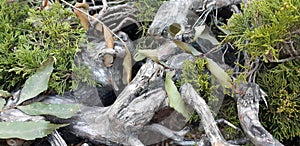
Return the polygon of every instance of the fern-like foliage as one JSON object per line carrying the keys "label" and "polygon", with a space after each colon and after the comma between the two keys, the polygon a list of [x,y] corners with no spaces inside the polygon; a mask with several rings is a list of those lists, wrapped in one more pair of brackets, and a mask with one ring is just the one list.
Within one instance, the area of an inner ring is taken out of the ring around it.
{"label": "fern-like foliage", "polygon": [[296,0],[255,0],[248,3],[242,5],[243,13],[235,14],[230,18],[226,27],[230,32],[226,39],[234,44],[238,49],[246,52],[250,54],[252,59],[258,56],[262,58],[266,62],[276,60],[287,57],[300,54],[300,46],[299,42],[300,34],[300,11],[299,9],[300,5],[300,1]]}

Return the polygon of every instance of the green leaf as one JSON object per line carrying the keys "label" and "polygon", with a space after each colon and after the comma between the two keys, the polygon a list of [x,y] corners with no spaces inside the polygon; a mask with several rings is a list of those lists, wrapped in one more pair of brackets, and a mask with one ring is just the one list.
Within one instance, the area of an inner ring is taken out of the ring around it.
{"label": "green leaf", "polygon": [[4,106],[6,102],[5,99],[1,98],[0,99],[0,112],[1,110]]}
{"label": "green leaf", "polygon": [[190,53],[196,56],[203,54],[202,53],[198,51],[191,45],[187,43],[176,40],[173,40],[174,43],[181,49],[188,53]]}
{"label": "green leaf", "polygon": [[18,104],[22,103],[24,101],[34,97],[38,95],[42,92],[46,90],[48,88],[48,84],[50,76],[53,70],[53,65],[55,61],[55,59],[54,57],[50,57],[50,58],[43,62],[41,66],[37,69],[36,73],[27,79],[23,88],[20,95],[20,99],[18,102]]}
{"label": "green leaf", "polygon": [[212,59],[205,57],[205,59],[207,62],[207,67],[210,71],[217,79],[219,81],[223,88],[232,88],[232,84],[231,79],[227,73],[215,62]]}
{"label": "green leaf", "polygon": [[50,122],[46,121],[39,121],[33,122],[35,121],[25,122],[16,121],[14,122],[0,122],[0,138],[3,139],[14,138],[18,138],[26,140],[33,140],[37,138],[41,138],[46,136],[56,129],[60,128],[61,127],[67,126],[69,124],[51,124]]}
{"label": "green leaf", "polygon": [[169,28],[169,33],[171,37],[174,37],[181,32],[181,25],[177,23],[174,23],[170,25]]}
{"label": "green leaf", "polygon": [[146,58],[147,57],[138,52],[136,52],[134,56],[134,60],[136,61],[140,61]]}
{"label": "green leaf", "polygon": [[138,50],[138,53],[142,56],[144,56],[152,59],[153,61],[158,62],[159,62],[158,55],[158,50],[156,49],[146,49],[142,50]]}
{"label": "green leaf", "polygon": [[218,45],[219,43],[217,39],[211,35],[210,34],[208,29],[205,25],[202,25],[195,27],[195,32],[196,30],[194,40],[197,40],[200,36],[200,38],[205,39],[209,41],[214,45]]}
{"label": "green leaf", "polygon": [[49,104],[38,102],[37,102],[24,106],[18,106],[18,108],[27,114],[34,116],[41,115],[50,115],[55,116],[59,118],[65,119],[70,118],[79,110],[80,106],[81,105],[75,104]]}
{"label": "green leaf", "polygon": [[6,98],[12,96],[12,94],[6,91],[2,90],[0,90],[0,97],[2,97]]}
{"label": "green leaf", "polygon": [[190,112],[186,107],[184,102],[181,97],[181,96],[176,87],[172,79],[175,73],[175,71],[171,71],[173,72],[168,72],[166,73],[165,86],[166,91],[168,96],[170,107],[174,108],[174,109],[180,113],[187,119],[189,119],[191,117],[191,113]]}

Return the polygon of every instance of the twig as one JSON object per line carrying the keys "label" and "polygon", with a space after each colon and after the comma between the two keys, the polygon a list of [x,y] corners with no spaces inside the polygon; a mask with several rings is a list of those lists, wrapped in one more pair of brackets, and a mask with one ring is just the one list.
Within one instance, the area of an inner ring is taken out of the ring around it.
{"label": "twig", "polygon": [[122,29],[120,28],[128,21],[130,21],[134,23],[139,27],[140,27],[140,25],[135,19],[128,17],[126,17],[126,18],[122,20],[118,26],[111,31],[116,32]]}
{"label": "twig", "polygon": [[210,109],[203,98],[199,96],[191,84],[187,83],[181,87],[181,95],[183,99],[185,102],[186,103],[190,105],[194,108],[201,118],[201,121],[203,125],[203,127],[208,138],[211,143],[211,145],[215,146],[219,145],[228,146],[233,146],[225,140],[218,127]]}
{"label": "twig", "polygon": [[219,124],[222,123],[223,123],[235,129],[236,130],[241,131],[241,129],[237,127],[228,121],[224,119],[219,119],[215,121]]}
{"label": "twig", "polygon": [[[205,21],[209,13],[212,11],[213,7],[209,8],[211,9],[206,9],[200,16],[193,25],[192,27],[192,31],[196,25],[197,26],[202,25]],[[198,20],[201,20],[199,24],[198,22],[200,21]],[[197,25],[198,23],[199,25]]]}
{"label": "twig", "polygon": [[258,57],[256,57],[255,61],[252,61],[250,65],[249,71],[247,71],[247,75],[245,76],[249,77],[248,80],[248,82],[251,82],[253,75],[257,70],[259,67],[260,66]]}
{"label": "twig", "polygon": [[240,9],[235,5],[231,5],[232,10],[237,14],[241,13]]}
{"label": "twig", "polygon": [[66,142],[64,140],[61,136],[57,131],[58,130],[54,130],[48,138],[48,140],[51,145],[52,146],[67,146]]}
{"label": "twig", "polygon": [[125,18],[130,16],[135,17],[135,15],[126,13],[127,12],[117,12],[113,14],[111,14],[102,18],[103,23],[107,24],[113,21],[115,21],[125,17]]}
{"label": "twig", "polygon": [[300,56],[293,56],[295,57],[284,58],[286,59],[274,60],[268,60],[271,62],[281,63],[284,62],[296,59],[300,59]]}
{"label": "twig", "polygon": [[106,0],[102,0],[103,6],[102,4],[102,9],[99,13],[94,19],[91,23],[92,27],[93,26],[97,23],[97,20],[100,20],[106,12],[108,7],[107,2]]}

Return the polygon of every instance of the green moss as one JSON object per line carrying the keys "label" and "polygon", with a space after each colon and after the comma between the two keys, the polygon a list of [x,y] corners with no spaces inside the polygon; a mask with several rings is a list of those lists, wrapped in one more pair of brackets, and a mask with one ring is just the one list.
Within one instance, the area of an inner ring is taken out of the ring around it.
{"label": "green moss", "polygon": [[137,15],[138,20],[142,22],[149,22],[153,20],[156,14],[156,13],[160,6],[164,1],[165,0],[141,0],[137,2],[135,2],[135,6],[139,11]]}
{"label": "green moss", "polygon": [[[232,98],[228,96],[225,96],[221,107],[216,118],[217,119],[224,119],[228,121],[234,125],[238,127],[240,122],[239,121],[237,113],[237,108],[236,101]],[[242,138],[246,137],[243,133],[242,131],[239,131],[229,126],[224,126],[221,130],[225,139],[230,140],[239,139],[237,138]]]}
{"label": "green moss", "polygon": [[0,37],[0,89],[8,90],[9,91],[19,89],[23,86],[24,82],[29,76],[33,74],[40,64],[50,56],[56,57],[55,70],[51,76],[49,84],[50,89],[54,90],[59,93],[62,93],[67,90],[71,90],[72,79],[71,81],[72,71],[74,68],[74,58],[79,49],[78,44],[83,41],[85,31],[77,25],[78,21],[75,15],[70,11],[64,8],[58,3],[53,4],[51,10],[38,10],[29,8],[29,6],[26,2],[18,3],[11,3],[9,4],[5,1],[0,1],[0,22],[1,20],[0,29],[1,30]]}
{"label": "green moss", "polygon": [[145,35],[148,28],[150,24],[153,20],[156,14],[156,13],[160,6],[164,1],[165,0],[140,0],[136,2],[135,1],[134,5],[138,10],[138,11],[137,15],[136,15],[139,22],[142,22],[142,27],[140,29],[141,32]]}
{"label": "green moss", "polygon": [[[205,99],[208,104],[213,103],[218,103],[219,98],[214,96],[211,94],[213,90],[218,90],[219,85],[216,85],[216,82],[209,72],[206,67],[207,61],[206,63],[205,59],[199,58],[197,58],[193,61],[185,61],[183,70],[182,71],[182,80],[180,84],[188,83],[192,84],[194,88],[200,96],[204,99]],[[239,121],[237,117],[237,108],[236,103],[233,98],[229,97],[230,96],[225,96],[225,98],[219,111],[216,113],[213,111],[216,116],[216,119],[224,119],[232,123],[237,126],[238,124],[239,126]],[[221,129],[221,130],[223,134],[226,139],[234,139],[240,137],[241,137],[241,132],[238,131],[230,127],[226,126],[225,127]],[[197,123],[201,120],[198,114],[194,114],[191,119],[189,123]],[[212,108],[216,105],[208,105]]]}
{"label": "green moss", "polygon": [[[198,58],[194,61],[190,61],[188,60],[184,62],[184,66],[182,72],[182,80],[177,84],[182,85],[185,83],[189,83],[192,85],[199,95],[205,99],[206,99],[209,97],[209,93],[210,83],[208,82],[209,76],[208,71],[207,73],[203,72],[205,71],[207,62],[203,59],[202,58]],[[201,120],[198,114],[196,113],[195,112],[189,121],[189,123],[199,123]]]}
{"label": "green moss", "polygon": [[[295,49],[298,53],[300,50],[300,46],[298,42],[300,37],[299,33],[300,21],[300,1],[296,0],[254,0],[242,6],[243,13],[235,14],[229,19],[227,27],[226,27],[230,32],[226,39],[234,44],[239,50],[244,51],[250,54],[252,59],[255,59],[257,56],[262,58],[266,62],[271,60],[275,60],[289,56],[294,55],[289,53],[285,53]],[[295,44],[290,44],[290,42],[295,42]]]}
{"label": "green moss", "polygon": [[209,99],[208,98],[210,95],[210,85],[209,81],[210,77],[209,73],[207,71],[205,72],[207,62],[203,59],[202,58],[198,58],[193,61],[185,61],[184,63],[184,67],[182,73],[182,82],[185,83],[189,83],[192,85],[199,95],[205,99]]}

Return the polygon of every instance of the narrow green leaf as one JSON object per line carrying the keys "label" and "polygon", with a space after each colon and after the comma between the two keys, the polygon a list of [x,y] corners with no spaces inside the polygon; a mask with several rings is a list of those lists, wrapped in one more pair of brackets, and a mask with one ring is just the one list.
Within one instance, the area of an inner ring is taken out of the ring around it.
{"label": "narrow green leaf", "polygon": [[0,99],[0,112],[1,110],[4,106],[6,102],[5,99],[1,98]]}
{"label": "narrow green leaf", "polygon": [[38,102],[37,102],[24,106],[18,106],[18,108],[27,114],[35,116],[40,115],[50,115],[55,116],[59,118],[65,119],[70,118],[79,110],[80,106],[81,105],[75,104],[49,104]]}
{"label": "narrow green leaf", "polygon": [[3,139],[14,138],[18,138],[26,140],[33,140],[37,138],[41,138],[46,136],[56,129],[60,128],[61,127],[67,126],[69,124],[51,124],[50,122],[46,121],[42,121],[32,122],[34,121],[26,122],[21,122],[18,121],[14,122],[0,122],[0,138]]}
{"label": "narrow green leaf", "polygon": [[212,59],[205,57],[205,59],[207,62],[207,67],[210,71],[217,79],[219,81],[223,88],[232,88],[232,84],[231,79],[227,73],[215,62]]}
{"label": "narrow green leaf", "polygon": [[154,61],[157,62],[159,61],[158,56],[158,50],[156,49],[145,49],[143,50],[138,50],[138,53],[143,56],[150,58]]}
{"label": "narrow green leaf", "polygon": [[200,36],[200,38],[205,39],[209,41],[214,45],[218,45],[219,43],[217,39],[209,33],[209,32],[208,28],[204,25],[200,25],[200,26],[195,27],[195,32],[196,30],[194,40],[197,40]]}
{"label": "narrow green leaf", "polygon": [[189,119],[191,115],[190,111],[186,108],[185,104],[181,97],[181,96],[176,87],[172,79],[175,73],[175,71],[171,71],[173,72],[167,72],[166,74],[165,85],[166,93],[167,91],[170,106],[180,113],[187,119]]}
{"label": "narrow green leaf", "polygon": [[174,23],[170,25],[169,28],[169,33],[171,37],[175,37],[177,33],[178,34],[181,30],[181,25],[177,23]]}
{"label": "narrow green leaf", "polygon": [[134,56],[134,60],[136,61],[140,61],[146,58],[146,56],[143,56],[141,53],[137,52],[136,52]]}
{"label": "narrow green leaf", "polygon": [[36,73],[27,79],[23,88],[20,95],[20,99],[18,102],[18,104],[22,103],[24,101],[34,97],[38,95],[42,92],[46,90],[48,87],[48,82],[51,74],[53,70],[53,65],[55,61],[55,59],[54,57],[50,57],[50,58],[43,62],[41,66],[37,69]]}
{"label": "narrow green leaf", "polygon": [[6,91],[2,90],[0,90],[0,97],[2,97],[6,98],[12,96],[12,94]]}
{"label": "narrow green leaf", "polygon": [[190,53],[196,56],[203,54],[202,53],[196,50],[194,47],[187,43],[176,40],[173,40],[174,43],[181,49],[188,53]]}

